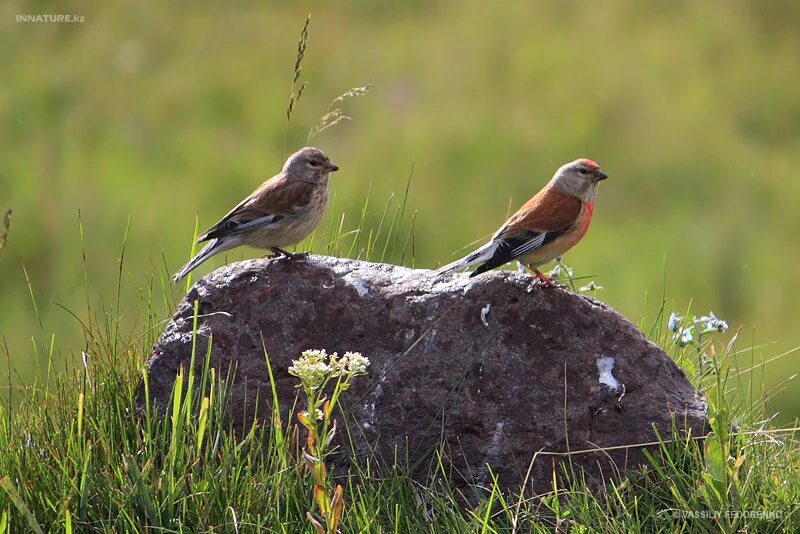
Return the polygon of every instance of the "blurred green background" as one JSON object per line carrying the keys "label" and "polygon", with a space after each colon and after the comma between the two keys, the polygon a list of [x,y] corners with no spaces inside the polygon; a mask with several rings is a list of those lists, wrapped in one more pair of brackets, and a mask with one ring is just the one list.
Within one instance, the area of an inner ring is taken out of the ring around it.
{"label": "blurred green background", "polygon": [[[8,245],[0,254],[0,330],[21,381],[30,380],[37,365],[30,340],[54,331],[62,360],[81,353],[80,326],[57,302],[84,318],[86,301],[78,213],[82,213],[91,298],[115,304],[118,261],[129,217],[125,274],[141,285],[160,270],[175,271],[187,257],[196,216],[206,228],[281,165],[285,108],[298,35],[307,12],[313,13],[303,76],[309,83],[288,130],[287,151],[303,146],[308,132],[333,98],[355,85],[374,84],[367,96],[345,103],[352,118],[314,139],[342,169],[333,179],[337,211],[346,213],[345,230],[354,228],[371,187],[367,227],[376,225],[392,192],[401,196],[414,163],[407,218],[416,210],[413,264],[429,268],[454,259],[462,247],[493,232],[509,213],[540,188],[560,164],[582,155],[597,160],[611,177],[601,188],[589,238],[564,258],[579,274],[592,275],[605,288],[597,295],[636,322],[659,309],[665,276],[669,305],[702,313],[713,310],[733,326],[743,325],[744,345],[758,343],[755,359],[773,357],[800,344],[798,296],[800,157],[800,3],[793,0],[754,2],[739,0],[620,2],[443,1],[373,2],[362,1],[210,3],[6,2],[0,4],[0,207],[15,209]],[[769,405],[785,421],[799,414],[800,388],[792,381]],[[800,369],[796,356],[790,355],[768,365],[763,388],[769,390]],[[129,328],[141,318],[140,302],[133,283],[124,283],[120,307]],[[84,23],[18,23],[17,14],[85,15]],[[29,274],[44,325],[38,325],[21,265]],[[200,275],[223,263],[219,257],[200,268]],[[231,259],[259,254],[249,249]]]}

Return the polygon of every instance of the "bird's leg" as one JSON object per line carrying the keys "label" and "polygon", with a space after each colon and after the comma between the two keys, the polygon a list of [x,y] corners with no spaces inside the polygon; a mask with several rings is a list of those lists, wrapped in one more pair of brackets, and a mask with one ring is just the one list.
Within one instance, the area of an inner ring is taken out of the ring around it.
{"label": "bird's leg", "polygon": [[525,267],[534,273],[534,275],[540,284],[541,283],[544,287],[552,287],[557,285],[548,277],[541,272],[538,268],[538,266],[530,265],[525,265]]}
{"label": "bird's leg", "polygon": [[272,248],[268,249],[272,252],[264,255],[263,258],[272,259],[274,259],[280,257],[284,255],[281,250],[274,247],[270,247]]}
{"label": "bird's leg", "polygon": [[308,256],[308,252],[298,253],[291,253],[281,248],[277,247],[270,247],[270,249],[273,253],[272,258],[282,256],[286,257],[290,259],[294,259],[303,258]]}
{"label": "bird's leg", "polygon": [[554,284],[550,278],[545,275],[540,271],[538,269],[534,268],[533,270],[537,279],[546,287],[550,287],[554,286]]}

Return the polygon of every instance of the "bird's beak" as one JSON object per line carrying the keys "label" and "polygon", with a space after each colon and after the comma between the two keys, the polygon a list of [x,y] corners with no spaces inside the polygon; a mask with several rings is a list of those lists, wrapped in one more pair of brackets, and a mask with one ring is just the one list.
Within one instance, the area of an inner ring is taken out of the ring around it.
{"label": "bird's beak", "polygon": [[598,181],[599,181],[607,179],[608,177],[602,170],[598,169],[597,169],[594,174],[597,182]]}
{"label": "bird's beak", "polygon": [[334,172],[339,170],[339,167],[331,162],[330,162],[326,164],[326,169],[330,172]]}

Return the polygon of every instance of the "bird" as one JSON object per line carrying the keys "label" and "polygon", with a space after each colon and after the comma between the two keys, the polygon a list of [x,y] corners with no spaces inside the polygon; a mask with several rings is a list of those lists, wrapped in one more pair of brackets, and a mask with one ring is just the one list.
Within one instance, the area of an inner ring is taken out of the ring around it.
{"label": "bird", "polygon": [[208,242],[206,246],[173,276],[173,282],[177,283],[210,257],[241,245],[271,250],[274,256],[283,256],[295,258],[301,255],[287,252],[284,248],[298,243],[310,234],[323,218],[327,207],[329,174],[339,169],[320,148],[305,147],[289,156],[280,173],[264,182],[217,223],[197,238],[197,243]]}
{"label": "bird", "polygon": [[544,285],[550,286],[553,282],[539,270],[540,266],[555,259],[577,244],[587,232],[593,215],[595,198],[599,182],[608,178],[596,162],[584,157],[561,166],[547,184],[504,223],[486,244],[465,257],[442,267],[436,271],[437,276],[478,266],[469,276],[475,276],[515,260],[531,270]]}

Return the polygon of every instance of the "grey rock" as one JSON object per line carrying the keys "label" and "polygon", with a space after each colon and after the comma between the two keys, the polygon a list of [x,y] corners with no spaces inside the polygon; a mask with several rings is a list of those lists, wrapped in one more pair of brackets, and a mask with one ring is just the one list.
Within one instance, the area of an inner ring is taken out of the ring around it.
{"label": "grey rock", "polygon": [[[662,436],[669,436],[674,421],[679,430],[697,435],[706,432],[706,403],[668,356],[618,313],[598,301],[560,289],[542,287],[526,274],[495,271],[472,279],[465,274],[435,278],[430,271],[314,255],[303,259],[254,260],[227,265],[197,282],[183,300],[148,361],[149,385],[152,401],[163,409],[167,405],[178,368],[189,365],[192,347],[193,302],[199,301],[197,354],[203,355],[212,334],[211,365],[224,374],[235,367],[229,396],[233,426],[247,425],[256,407],[261,417],[270,413],[271,392],[263,348],[268,352],[283,410],[295,404],[297,380],[286,371],[303,350],[358,351],[370,359],[369,376],[358,378],[341,401],[352,439],[342,439],[337,465],[370,457],[385,464],[397,457],[410,459],[415,477],[425,478],[437,447],[443,444],[451,463],[454,484],[488,485],[494,472],[505,489],[516,491],[524,481],[527,490],[541,491],[551,486],[553,468],[566,457],[550,454],[653,442],[656,427]],[[571,467],[585,469],[591,480],[600,481],[644,462],[641,446],[572,454]]]}

